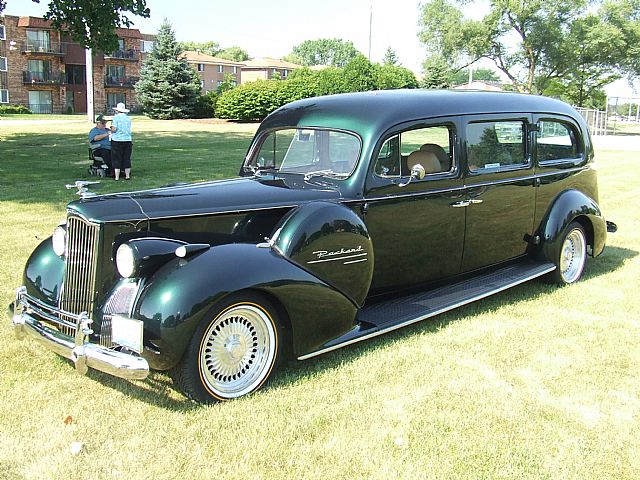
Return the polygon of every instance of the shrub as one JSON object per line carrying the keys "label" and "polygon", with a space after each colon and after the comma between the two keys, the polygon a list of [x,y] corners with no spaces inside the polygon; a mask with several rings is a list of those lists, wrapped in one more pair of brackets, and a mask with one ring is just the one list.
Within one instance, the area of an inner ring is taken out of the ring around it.
{"label": "shrub", "polygon": [[211,91],[207,93],[198,97],[196,100],[194,112],[194,118],[212,118],[215,116],[216,104],[218,99],[218,95],[215,91]]}
{"label": "shrub", "polygon": [[286,81],[270,80],[258,80],[258,81],[242,84],[232,90],[227,91],[221,94],[216,105],[216,113],[219,118],[223,118],[244,121],[259,121],[278,108],[288,102],[295,100],[295,89],[289,89]]}
{"label": "shrub", "polygon": [[0,105],[0,114],[29,114],[33,113],[26,107],[21,105]]}

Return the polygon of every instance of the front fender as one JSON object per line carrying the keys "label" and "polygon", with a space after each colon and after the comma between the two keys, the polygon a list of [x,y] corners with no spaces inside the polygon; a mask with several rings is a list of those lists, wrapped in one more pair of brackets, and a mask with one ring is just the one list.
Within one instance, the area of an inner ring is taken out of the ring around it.
{"label": "front fender", "polygon": [[52,238],[48,237],[36,247],[28,259],[24,271],[22,284],[26,286],[28,294],[45,302],[51,305],[58,305],[59,303],[62,286],[64,279],[65,266],[64,259],[55,253],[52,246]]}
{"label": "front fender", "polygon": [[540,229],[542,240],[542,255],[547,259],[554,261],[558,258],[561,246],[563,233],[568,225],[575,220],[579,221],[585,228],[588,240],[592,247],[594,257],[602,253],[606,242],[606,222],[602,215],[600,208],[594,200],[578,190],[567,190],[560,194],[551,205],[541,224]]}
{"label": "front fender", "polygon": [[210,311],[215,304],[231,293],[249,289],[262,292],[274,299],[285,311],[289,324],[294,355],[299,355],[316,350],[328,341],[341,335],[352,328],[357,309],[349,299],[335,289],[276,253],[270,248],[260,248],[252,244],[229,244],[217,246],[188,258],[172,260],[158,270],[145,284],[134,309],[133,317],[143,320],[145,327],[145,341],[151,347],[145,355],[153,369],[169,369],[178,362],[189,343],[198,324]]}

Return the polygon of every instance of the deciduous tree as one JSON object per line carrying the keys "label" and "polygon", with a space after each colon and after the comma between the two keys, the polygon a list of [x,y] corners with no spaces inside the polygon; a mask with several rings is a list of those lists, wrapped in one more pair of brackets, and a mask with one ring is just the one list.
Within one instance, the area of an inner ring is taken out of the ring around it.
{"label": "deciduous tree", "polygon": [[307,40],[293,48],[292,53],[288,58],[294,58],[299,60],[300,64],[306,66],[323,65],[343,67],[350,61],[361,54],[354,46],[352,42],[339,39],[325,39]]}
{"label": "deciduous tree", "polygon": [[[420,38],[425,45],[431,66],[444,63],[459,69],[482,58],[490,59],[509,79],[517,91],[541,93],[553,82],[581,82],[584,88],[578,87],[577,91],[583,90],[592,84],[596,87],[606,70],[619,74],[638,74],[640,70],[638,43],[640,39],[640,2],[635,0],[532,0],[525,2],[506,0],[490,0],[488,13],[480,20],[466,19],[460,7],[469,4],[468,0],[430,0],[422,6]],[[608,44],[602,42],[607,38],[611,39]]]}
{"label": "deciduous tree", "polygon": [[[74,41],[78,42],[83,46],[107,52],[118,50],[118,38],[116,34],[116,27],[130,27],[133,23],[127,14],[131,14],[147,18],[150,14],[150,10],[146,6],[146,0],[48,0],[49,9],[44,17],[52,22],[55,28],[68,32]],[[0,14],[5,9],[6,1],[0,0]],[[40,0],[32,0],[36,3],[40,3]]]}

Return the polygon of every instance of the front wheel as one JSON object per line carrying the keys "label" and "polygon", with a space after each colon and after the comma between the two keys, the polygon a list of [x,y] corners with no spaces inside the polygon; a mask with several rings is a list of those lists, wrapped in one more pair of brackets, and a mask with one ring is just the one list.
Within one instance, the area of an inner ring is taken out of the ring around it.
{"label": "front wheel", "polygon": [[555,283],[562,284],[570,284],[579,280],[584,271],[587,255],[587,245],[586,238],[583,227],[577,222],[572,222],[566,229],[558,257],[555,261],[557,268],[552,274],[552,279]]}
{"label": "front wheel", "polygon": [[197,329],[181,362],[172,370],[171,375],[178,387],[189,397],[199,402],[208,403],[217,400],[227,400],[240,397],[256,390],[269,378],[279,360],[281,347],[281,338],[278,320],[275,310],[265,299],[256,295],[246,295],[230,299],[213,310],[201,323]]}

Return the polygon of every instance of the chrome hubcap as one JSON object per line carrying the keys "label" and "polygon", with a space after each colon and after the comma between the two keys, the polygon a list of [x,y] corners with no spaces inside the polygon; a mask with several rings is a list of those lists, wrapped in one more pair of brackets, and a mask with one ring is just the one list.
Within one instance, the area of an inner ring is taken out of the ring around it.
{"label": "chrome hubcap", "polygon": [[560,269],[563,281],[567,283],[573,283],[579,278],[583,270],[586,259],[586,243],[582,231],[578,229],[573,229],[567,236],[562,246],[560,257]]}
{"label": "chrome hubcap", "polygon": [[248,304],[231,307],[222,314],[208,327],[203,339],[200,356],[200,368],[204,382],[214,394],[227,398],[234,398],[250,392],[259,386],[269,373],[274,362],[277,345],[273,321],[261,308]]}

